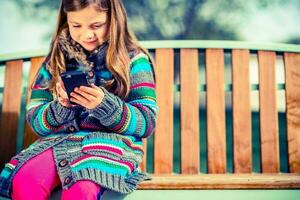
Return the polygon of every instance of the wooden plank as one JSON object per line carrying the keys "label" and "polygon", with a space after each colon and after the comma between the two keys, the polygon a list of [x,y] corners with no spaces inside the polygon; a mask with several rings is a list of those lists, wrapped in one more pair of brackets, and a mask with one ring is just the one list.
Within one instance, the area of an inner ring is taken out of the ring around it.
{"label": "wooden plank", "polygon": [[278,117],[276,99],[276,91],[275,68],[276,56],[275,52],[262,51],[258,51],[259,71],[259,93],[260,115],[260,124],[261,146],[262,172],[265,173],[274,173],[279,172],[279,148],[278,125]]}
{"label": "wooden plank", "polygon": [[152,176],[150,181],[144,181],[139,185],[138,189],[259,189],[259,188],[263,189],[296,188],[300,188],[300,174],[281,174],[276,174],[225,174],[212,174],[190,175],[165,175],[157,176],[159,175]]}
{"label": "wooden plank", "polygon": [[289,169],[291,173],[300,173],[300,114],[300,86],[299,82],[300,78],[300,53],[285,53],[284,56],[285,69],[286,81],[286,105],[287,129],[288,151]]}
{"label": "wooden plank", "polygon": [[165,174],[172,173],[173,165],[173,103],[174,99],[173,95],[174,63],[174,49],[156,49],[156,55],[155,53],[156,63],[156,79],[157,101],[159,109],[157,120],[156,130],[154,136],[154,173],[159,174]]}
{"label": "wooden plank", "polygon": [[41,67],[42,63],[43,62],[45,58],[43,57],[34,57],[30,59],[31,63],[29,74],[28,84],[27,97],[27,104],[30,98],[31,92],[31,88],[30,88],[33,83],[35,80],[38,72]]}
{"label": "wooden plank", "polygon": [[198,113],[199,107],[198,80],[199,73],[198,64],[198,49],[181,49],[180,54],[180,95],[181,117],[181,174],[199,174],[199,111]]}
{"label": "wooden plank", "polygon": [[[35,58],[31,58],[31,65],[29,75],[28,85],[27,94],[27,103],[28,103],[30,98],[31,92],[31,86],[33,83],[34,79],[35,79],[38,72],[44,59],[44,57],[37,57]],[[27,122],[26,120],[25,123],[25,128],[23,143],[23,147],[25,148],[27,147],[38,138],[38,137],[31,128]]]}
{"label": "wooden plank", "polygon": [[232,51],[232,76],[233,88],[232,95],[233,106],[233,144],[234,166],[234,173],[250,173],[252,170],[252,147],[251,124],[250,94],[249,68],[249,50],[240,50],[236,49]]}
{"label": "wooden plank", "polygon": [[20,112],[22,96],[22,72],[23,60],[17,60],[15,61],[10,61],[6,63],[5,76],[3,96],[2,105],[1,126],[0,131],[0,169],[3,167],[4,163],[8,162],[12,156],[16,153],[16,145],[17,139],[18,121],[20,116]]}
{"label": "wooden plank", "polygon": [[147,141],[146,139],[142,139],[143,143],[143,149],[144,153],[143,158],[141,165],[141,170],[144,172],[148,171],[147,170],[146,166],[147,168]]}
{"label": "wooden plank", "polygon": [[226,131],[225,124],[225,104],[224,81],[224,53],[222,49],[206,49],[206,72],[207,90],[206,94],[207,110],[207,140],[208,162],[208,173],[226,173],[226,154],[225,135]]}

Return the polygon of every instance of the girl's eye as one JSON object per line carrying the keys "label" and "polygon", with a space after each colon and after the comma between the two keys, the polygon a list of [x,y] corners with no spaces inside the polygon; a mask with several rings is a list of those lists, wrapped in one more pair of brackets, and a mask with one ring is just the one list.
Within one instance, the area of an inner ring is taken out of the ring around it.
{"label": "girl's eye", "polygon": [[78,25],[74,25],[71,27],[76,28],[80,28],[80,26]]}
{"label": "girl's eye", "polygon": [[94,25],[93,28],[96,29],[100,28],[104,25]]}

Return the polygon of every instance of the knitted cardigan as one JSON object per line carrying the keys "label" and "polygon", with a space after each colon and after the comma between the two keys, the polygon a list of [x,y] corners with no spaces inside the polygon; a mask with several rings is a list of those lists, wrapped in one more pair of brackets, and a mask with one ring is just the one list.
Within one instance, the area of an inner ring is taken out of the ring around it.
{"label": "knitted cardigan", "polygon": [[[63,189],[67,189],[80,180],[90,180],[100,185],[105,188],[126,194],[131,192],[136,189],[138,183],[148,178],[146,174],[142,173],[139,168],[143,156],[142,143],[142,138],[148,137],[153,133],[156,122],[156,116],[158,109],[156,101],[155,85],[153,71],[149,58],[143,53],[139,53],[131,58],[130,67],[130,90],[128,95],[124,100],[109,92],[104,88],[99,85],[101,81],[110,80],[112,76],[103,63],[96,63],[94,71],[96,78],[96,83],[104,92],[104,97],[102,102],[94,109],[85,109],[81,107],[74,108],[68,108],[64,107],[54,98],[49,89],[49,82],[52,78],[44,63],[42,66],[36,80],[32,88],[32,93],[30,101],[27,107],[27,119],[31,127],[40,137],[39,139],[11,159],[5,166],[0,175],[0,196],[11,197],[11,192],[12,180],[14,176],[22,166],[30,159],[50,148],[53,148],[54,158]],[[69,65],[66,67],[74,71],[74,65]]]}

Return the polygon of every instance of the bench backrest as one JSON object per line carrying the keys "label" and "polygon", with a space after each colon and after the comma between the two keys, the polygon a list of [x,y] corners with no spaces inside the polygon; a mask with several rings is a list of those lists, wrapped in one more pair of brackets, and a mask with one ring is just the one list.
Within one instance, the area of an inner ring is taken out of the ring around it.
{"label": "bench backrest", "polygon": [[[146,140],[144,144],[146,154],[141,169],[156,174],[173,174],[176,163],[180,163],[177,172],[183,174],[199,174],[201,166],[204,166],[204,173],[228,173],[228,159],[232,157],[232,173],[249,173],[253,172],[254,161],[253,152],[259,150],[259,163],[261,167],[260,173],[277,173],[281,171],[280,164],[283,156],[287,159],[287,173],[300,173],[300,56],[300,49],[294,44],[292,50],[278,49],[271,47],[267,49],[251,48],[241,45],[222,48],[222,44],[215,46],[205,46],[200,42],[189,46],[179,45],[173,48],[149,48],[154,55],[156,64],[157,90],[157,99],[159,107],[158,121],[154,137],[148,140],[148,149]],[[30,85],[44,57],[29,57],[8,61],[2,58],[1,62],[5,65],[4,90],[3,88],[0,136],[0,163],[1,168],[17,150],[17,146],[26,147],[36,139],[35,135],[25,122],[24,107],[28,98],[27,85]],[[258,137],[253,137],[253,116],[251,98],[251,93],[259,91],[259,132]],[[284,91],[286,109],[284,122],[279,121],[277,91]],[[284,63],[285,82],[277,85],[276,76],[276,68],[279,59]],[[258,84],[250,83],[250,77],[252,72],[250,63],[253,59],[257,61],[258,65]],[[27,83],[23,84],[23,61],[30,61],[30,70]],[[226,114],[227,103],[226,95],[230,96],[230,115]],[[231,75],[231,83],[224,83],[228,70]],[[284,124],[283,133],[279,133],[279,122]],[[280,145],[284,145],[287,151],[282,153]],[[230,68],[225,67],[225,63],[229,60]],[[200,76],[205,77],[205,81],[201,84]],[[23,138],[21,143],[17,143],[17,138]],[[230,124],[232,131],[227,129]],[[200,114],[204,110],[206,115]],[[204,131],[201,127],[204,122]],[[204,162],[201,156],[205,157]],[[253,143],[258,144],[258,148]],[[229,59],[225,55],[229,55]],[[179,119],[179,123],[175,122]]]}

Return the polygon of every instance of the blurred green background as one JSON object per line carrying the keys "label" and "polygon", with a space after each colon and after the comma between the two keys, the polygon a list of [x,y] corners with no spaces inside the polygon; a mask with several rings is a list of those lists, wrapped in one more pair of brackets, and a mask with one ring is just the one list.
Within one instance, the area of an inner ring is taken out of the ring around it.
{"label": "blurred green background", "polygon": [[[248,1],[244,0],[123,0],[129,17],[129,25],[136,34],[139,40],[174,39],[218,40],[234,40],[289,43],[300,44],[300,28],[299,24],[300,14],[300,4],[299,0],[252,0]],[[55,27],[59,0],[0,0],[1,4],[0,9],[0,22],[1,26],[0,33],[1,39],[0,54],[5,53],[41,49],[48,49],[50,39]]]}

